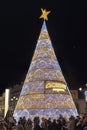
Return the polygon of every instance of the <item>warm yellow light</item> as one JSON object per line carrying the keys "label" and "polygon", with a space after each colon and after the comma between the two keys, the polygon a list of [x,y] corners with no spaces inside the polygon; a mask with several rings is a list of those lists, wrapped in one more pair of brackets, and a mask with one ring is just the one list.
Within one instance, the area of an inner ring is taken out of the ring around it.
{"label": "warm yellow light", "polygon": [[15,99],[18,100],[18,98]]}
{"label": "warm yellow light", "polygon": [[79,88],[79,91],[82,91],[82,88]]}
{"label": "warm yellow light", "polygon": [[47,82],[46,85],[46,89],[52,89],[53,91],[57,91],[57,92],[61,91],[65,91],[66,89],[66,85],[62,83],[54,82]]}
{"label": "warm yellow light", "polygon": [[46,11],[46,9],[42,9],[41,7],[42,15],[39,17],[42,18],[45,20],[48,20],[48,14],[52,11]]}
{"label": "warm yellow light", "polygon": [[11,90],[7,89],[5,91],[5,110],[4,117],[5,117],[9,108],[9,99],[10,91]]}
{"label": "warm yellow light", "polygon": [[64,92],[66,90],[62,89],[59,89],[53,88],[53,91],[60,92],[60,91]]}
{"label": "warm yellow light", "polygon": [[13,98],[11,98],[11,101],[13,101]]}

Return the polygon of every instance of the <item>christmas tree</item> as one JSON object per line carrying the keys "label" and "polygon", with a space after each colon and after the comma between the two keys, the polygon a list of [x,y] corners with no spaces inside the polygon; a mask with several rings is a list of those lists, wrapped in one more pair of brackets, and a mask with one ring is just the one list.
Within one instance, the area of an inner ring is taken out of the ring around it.
{"label": "christmas tree", "polygon": [[65,80],[63,75],[59,64],[54,51],[51,40],[48,33],[45,20],[47,20],[47,15],[51,12],[42,9],[42,14],[40,18],[44,18],[44,20],[41,31],[39,36],[34,54],[29,68],[28,72],[26,76],[22,90],[18,101],[14,112],[14,116],[18,121],[19,117],[21,117],[25,116],[27,119],[28,117],[32,118],[38,115],[38,116],[43,117],[52,117],[54,118],[61,114],[67,116],[73,115],[76,116],[77,114],[77,110],[73,101],[72,97],[68,88]]}

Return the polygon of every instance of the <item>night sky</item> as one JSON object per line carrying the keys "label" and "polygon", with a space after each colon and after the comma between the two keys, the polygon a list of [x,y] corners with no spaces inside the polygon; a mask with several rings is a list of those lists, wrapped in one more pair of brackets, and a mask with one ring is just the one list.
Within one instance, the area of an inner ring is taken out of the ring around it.
{"label": "night sky", "polygon": [[32,58],[35,48],[39,35],[43,21],[44,20],[38,19],[41,14],[41,8],[46,8],[46,10],[51,10],[51,14],[49,14],[49,19],[47,22],[47,27],[56,55],[61,67],[64,76],[69,88],[72,89],[77,89],[80,87],[84,87],[87,82],[87,10],[86,3],[81,1],[73,3],[75,2],[56,0],[31,0],[27,5],[27,7],[22,7],[19,2],[16,8],[15,3],[14,5],[7,8],[2,8],[0,12],[0,93],[2,93],[5,89],[6,88],[15,84],[19,84],[24,81],[26,75]]}

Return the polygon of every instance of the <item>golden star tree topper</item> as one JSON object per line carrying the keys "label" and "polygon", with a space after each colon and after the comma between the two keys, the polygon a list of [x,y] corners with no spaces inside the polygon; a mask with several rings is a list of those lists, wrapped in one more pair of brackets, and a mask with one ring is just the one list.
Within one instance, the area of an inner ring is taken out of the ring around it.
{"label": "golden star tree topper", "polygon": [[46,11],[46,9],[42,9],[41,7],[42,15],[41,14],[40,19],[43,18],[44,20],[48,20],[48,14],[52,11]]}

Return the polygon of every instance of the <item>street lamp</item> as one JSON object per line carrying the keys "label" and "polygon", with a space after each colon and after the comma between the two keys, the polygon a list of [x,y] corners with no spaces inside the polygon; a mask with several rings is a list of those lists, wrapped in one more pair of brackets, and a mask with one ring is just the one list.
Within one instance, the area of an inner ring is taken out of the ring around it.
{"label": "street lamp", "polygon": [[87,82],[85,86],[86,86],[86,88],[84,90],[85,99],[86,103],[86,111],[87,113]]}
{"label": "street lamp", "polygon": [[82,88],[79,88],[79,91],[82,91]]}
{"label": "street lamp", "polygon": [[87,90],[85,90],[84,92],[85,98],[86,103],[87,101]]}
{"label": "street lamp", "polygon": [[87,102],[87,82],[85,86],[86,86],[86,88],[84,89],[85,101]]}
{"label": "street lamp", "polygon": [[14,96],[14,97],[11,98],[12,106],[12,107],[14,111],[18,98]]}

